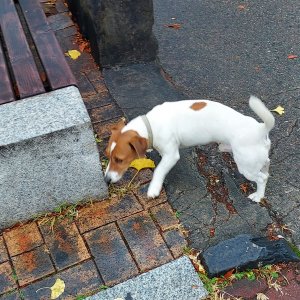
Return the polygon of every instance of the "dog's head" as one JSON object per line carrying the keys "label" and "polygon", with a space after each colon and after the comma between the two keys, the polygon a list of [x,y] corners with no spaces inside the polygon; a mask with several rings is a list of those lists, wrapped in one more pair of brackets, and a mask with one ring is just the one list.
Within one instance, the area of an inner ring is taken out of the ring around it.
{"label": "dog's head", "polygon": [[105,153],[109,159],[109,163],[105,172],[105,181],[108,183],[114,183],[121,179],[126,170],[129,168],[130,164],[134,159],[144,157],[147,149],[147,139],[140,136],[137,132],[133,130],[129,130],[122,132],[123,127],[124,128],[125,124],[123,120],[119,122],[111,128],[111,135]]}

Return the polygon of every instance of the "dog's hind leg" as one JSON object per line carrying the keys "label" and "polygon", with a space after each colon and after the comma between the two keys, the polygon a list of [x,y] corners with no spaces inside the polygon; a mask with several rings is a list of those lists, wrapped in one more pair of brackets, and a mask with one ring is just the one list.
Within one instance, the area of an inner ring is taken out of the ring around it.
{"label": "dog's hind leg", "polygon": [[247,160],[247,164],[242,164],[237,160],[235,160],[237,164],[239,172],[245,176],[248,180],[253,181],[257,184],[257,192],[253,193],[248,196],[251,200],[256,202],[260,202],[261,199],[264,198],[266,185],[268,180],[269,174],[268,172],[269,168],[270,162],[269,158],[267,158],[263,166],[259,168],[259,166],[255,165],[255,162],[251,163],[251,159]]}
{"label": "dog's hind leg", "polygon": [[265,192],[266,184],[268,180],[269,174],[267,173],[259,172],[257,175],[257,176],[252,177],[252,179],[247,177],[246,175],[244,176],[248,179],[256,182],[257,186],[257,190],[256,192],[249,195],[248,198],[256,202],[260,202],[261,199],[264,198]]}

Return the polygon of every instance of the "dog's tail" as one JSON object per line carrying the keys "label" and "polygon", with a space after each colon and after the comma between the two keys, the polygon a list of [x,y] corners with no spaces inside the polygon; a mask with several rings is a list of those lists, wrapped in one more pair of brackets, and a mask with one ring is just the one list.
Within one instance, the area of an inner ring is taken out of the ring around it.
{"label": "dog's tail", "polygon": [[249,101],[249,105],[250,107],[264,123],[267,130],[268,133],[274,126],[275,122],[275,121],[274,117],[264,104],[260,99],[256,97],[251,95]]}

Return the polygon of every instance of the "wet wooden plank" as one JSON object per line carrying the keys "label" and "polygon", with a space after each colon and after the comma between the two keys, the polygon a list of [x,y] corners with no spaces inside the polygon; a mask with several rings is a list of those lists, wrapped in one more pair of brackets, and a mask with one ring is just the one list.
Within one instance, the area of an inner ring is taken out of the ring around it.
{"label": "wet wooden plank", "polygon": [[0,24],[2,32],[8,53],[8,54],[14,75],[18,91],[20,98],[24,98],[30,96],[44,92],[44,87],[39,75],[34,59],[31,52],[19,19],[13,0],[0,0]]}
{"label": "wet wooden plank", "polygon": [[19,0],[20,5],[24,14],[27,23],[33,39],[48,78],[48,81],[52,89],[56,89],[71,85],[76,85],[76,81],[72,73],[53,31],[51,29],[48,23],[45,15],[38,0]]}
{"label": "wet wooden plank", "polygon": [[15,100],[14,95],[10,80],[10,78],[5,60],[5,59],[1,45],[0,43],[0,104],[6,103]]}

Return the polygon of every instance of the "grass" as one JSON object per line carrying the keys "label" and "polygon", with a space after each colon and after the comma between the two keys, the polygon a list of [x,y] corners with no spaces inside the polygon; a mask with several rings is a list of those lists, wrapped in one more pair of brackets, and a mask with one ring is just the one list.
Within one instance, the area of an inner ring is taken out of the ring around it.
{"label": "grass", "polygon": [[77,295],[75,299],[76,300],[83,300],[90,296],[91,296],[101,291],[108,289],[109,287],[105,285],[101,285],[100,287],[95,290],[92,291],[84,295]]}
{"label": "grass", "polygon": [[[38,214],[34,219],[34,221],[38,221],[41,225],[47,224],[50,228],[52,232],[56,223],[65,219],[69,220],[70,223],[75,219],[78,217],[78,210],[83,204],[83,202],[79,202],[74,204],[63,203],[54,209],[53,212]],[[92,201],[90,201],[90,204],[92,204]]]}
{"label": "grass", "polygon": [[209,294],[205,300],[223,300],[226,294],[226,299],[241,300],[241,299],[228,294],[224,290],[228,286],[232,285],[233,281],[245,279],[251,281],[264,279],[267,283],[269,288],[273,288],[277,290],[281,289],[280,285],[277,282],[280,272],[280,267],[273,265],[267,265],[257,269],[248,270],[240,272],[236,272],[234,269],[227,272],[224,276],[209,278],[206,273],[198,272],[199,276]]}
{"label": "grass", "polygon": [[292,251],[300,258],[300,249],[299,251],[298,247],[291,243],[288,243]]}

